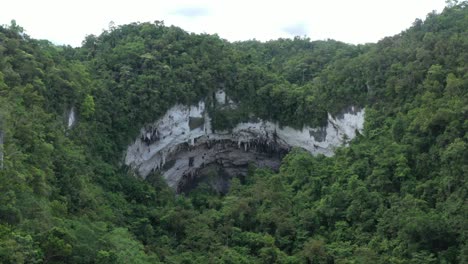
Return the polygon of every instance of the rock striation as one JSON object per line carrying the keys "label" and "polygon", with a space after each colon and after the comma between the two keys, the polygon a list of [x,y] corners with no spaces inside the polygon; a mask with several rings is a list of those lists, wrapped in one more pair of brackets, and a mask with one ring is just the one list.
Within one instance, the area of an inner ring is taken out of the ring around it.
{"label": "rock striation", "polygon": [[72,107],[69,112],[68,115],[68,125],[67,123],[68,128],[70,128],[75,124],[76,118],[75,109],[76,108]]}
{"label": "rock striation", "polygon": [[[214,131],[211,126],[211,120],[204,101],[200,101],[196,106],[176,105],[168,110],[164,116],[155,122],[141,129],[140,136],[128,147],[125,157],[125,164],[133,168],[141,177],[145,177],[154,171],[159,171],[164,177],[168,184],[179,192],[189,189],[191,184],[202,176],[214,171],[227,179],[235,176],[246,175],[249,163],[260,167],[279,168],[282,157],[294,147],[300,147],[314,154],[333,155],[335,148],[348,143],[363,127],[365,110],[351,107],[336,117],[329,114],[326,126],[317,128],[307,127],[299,130],[286,126],[282,127],[273,122],[258,119],[257,121],[240,123],[230,131]],[[232,104],[226,97],[224,93],[216,92],[217,103]],[[226,191],[229,183],[217,181],[215,189],[222,192]]]}

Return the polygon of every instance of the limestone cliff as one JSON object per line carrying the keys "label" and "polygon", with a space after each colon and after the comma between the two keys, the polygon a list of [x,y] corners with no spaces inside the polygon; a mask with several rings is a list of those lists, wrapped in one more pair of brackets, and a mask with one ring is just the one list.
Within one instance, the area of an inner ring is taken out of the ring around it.
{"label": "limestone cliff", "polygon": [[76,119],[75,108],[73,107],[71,107],[70,111],[68,113],[68,120],[67,127],[70,128],[75,124]]}
{"label": "limestone cliff", "polygon": [[[152,124],[141,129],[140,135],[133,144],[128,147],[124,163],[135,169],[141,177],[145,177],[153,171],[160,171],[170,186],[180,191],[185,188],[200,175],[204,174],[215,165],[216,169],[229,177],[246,174],[249,162],[261,167],[279,168],[282,157],[293,147],[299,147],[305,149],[313,154],[333,155],[335,148],[344,144],[356,136],[356,131],[363,130],[364,116],[364,110],[351,107],[336,117],[329,114],[326,126],[317,128],[305,127],[301,130],[288,127],[281,127],[277,124],[269,121],[259,120],[252,122],[240,123],[230,131],[214,131],[204,101],[200,101],[196,106],[177,105],[168,110],[164,116]],[[216,99],[219,103],[230,104],[223,93],[216,93]],[[225,190],[225,186],[220,189]]]}

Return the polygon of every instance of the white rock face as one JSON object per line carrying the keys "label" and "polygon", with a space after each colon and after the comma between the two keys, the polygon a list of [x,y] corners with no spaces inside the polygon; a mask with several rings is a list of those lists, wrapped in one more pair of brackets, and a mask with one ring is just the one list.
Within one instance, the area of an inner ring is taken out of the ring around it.
{"label": "white rock face", "polygon": [[69,112],[68,121],[68,128],[71,128],[74,124],[76,120],[75,111],[74,107],[72,107]]}
{"label": "white rock face", "polygon": [[214,96],[218,106],[219,107],[222,109],[235,109],[237,108],[237,104],[231,99],[226,95],[225,91],[221,89],[214,93]]}
{"label": "white rock face", "polygon": [[[280,150],[289,150],[293,147],[299,147],[305,149],[313,154],[333,155],[335,148],[344,145],[356,136],[356,131],[362,131],[364,122],[364,109],[356,109],[352,107],[346,112],[338,117],[328,116],[327,126],[318,128],[304,127],[301,131],[290,127],[281,127],[277,124],[269,121],[248,122],[239,124],[230,131],[219,131],[213,132],[211,128],[211,120],[205,108],[205,103],[201,100],[197,106],[191,106],[177,105],[168,110],[164,116],[150,126],[141,129],[140,137],[136,139],[134,143],[128,147],[124,163],[137,170],[139,176],[146,177],[152,170],[160,170],[170,186],[176,188],[183,176],[194,174],[199,169],[212,162],[236,164],[246,164],[246,159],[257,160],[256,164],[274,167],[278,163],[274,161],[270,161],[259,153],[259,145],[263,149],[271,147]],[[219,100],[226,100],[225,93],[223,96],[219,95]],[[237,152],[232,150],[238,148]],[[218,92],[215,97],[218,99]]]}
{"label": "white rock face", "polygon": [[222,105],[226,104],[226,92],[225,94],[224,90],[219,90],[215,93],[215,97],[217,102],[218,103]]}

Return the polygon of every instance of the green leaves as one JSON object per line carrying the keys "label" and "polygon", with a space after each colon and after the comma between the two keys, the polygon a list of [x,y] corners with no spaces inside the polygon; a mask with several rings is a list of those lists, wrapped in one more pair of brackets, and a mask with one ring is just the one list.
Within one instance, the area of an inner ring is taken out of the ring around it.
{"label": "green leaves", "polygon": [[30,235],[14,229],[8,226],[0,225],[0,258],[3,263],[41,263],[43,255],[41,250],[38,246],[36,241]]}
{"label": "green leaves", "polygon": [[84,118],[88,119],[89,118],[94,114],[95,110],[95,105],[93,96],[89,95],[87,95],[84,100],[81,107],[81,114]]}
{"label": "green leaves", "polygon": [[[408,30],[375,44],[353,46],[335,41],[311,41],[307,39],[230,43],[216,36],[190,34],[177,27],[167,27],[162,23],[135,23],[111,28],[98,36],[87,36],[82,48],[56,47],[49,42],[30,39],[15,22],[8,28],[0,27],[0,110],[4,165],[0,172],[0,259],[6,263],[244,263],[462,263],[466,257],[467,140],[467,30],[467,4],[452,1],[442,14],[431,13],[424,22],[419,20]],[[324,124],[328,113],[334,114],[351,105],[366,106],[365,131],[346,148],[338,149],[334,157],[314,156],[297,149],[285,157],[280,172],[251,169],[248,176],[232,179],[230,192],[225,195],[214,193],[206,183],[186,195],[176,196],[157,172],[144,181],[134,177],[120,166],[122,152],[144,124],[155,120],[176,103],[192,104],[204,99],[207,104],[216,129],[228,129],[239,122],[256,117],[299,128]],[[212,96],[220,88],[237,105],[231,109],[217,104]],[[66,114],[73,106],[77,111],[80,120],[72,129],[66,129]]]}

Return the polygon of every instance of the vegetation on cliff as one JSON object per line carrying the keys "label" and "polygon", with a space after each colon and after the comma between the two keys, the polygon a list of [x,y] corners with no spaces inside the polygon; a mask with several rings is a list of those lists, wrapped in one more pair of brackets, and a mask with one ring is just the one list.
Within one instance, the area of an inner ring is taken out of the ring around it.
{"label": "vegetation on cliff", "polygon": [[[2,263],[462,263],[468,262],[468,207],[467,198],[468,150],[468,3],[451,3],[441,14],[430,13],[424,21],[416,20],[410,29],[376,43],[355,46],[335,41],[312,41],[303,38],[283,39],[263,43],[254,41],[230,43],[214,35],[196,35],[159,23],[136,23],[108,29],[99,36],[88,36],[80,48],[56,46],[47,41],[30,39],[16,23],[0,27],[0,131],[3,135],[3,161],[0,170],[0,259]],[[175,103],[193,103],[210,95],[220,88],[241,106],[235,111],[221,111],[213,103],[214,123],[219,128],[227,128],[253,115],[297,127],[323,124],[327,112],[336,113],[350,105],[366,107],[365,131],[346,148],[339,149],[334,157],[314,156],[298,149],[287,155],[278,173],[252,168],[245,179],[234,179],[229,194],[219,195],[203,184],[188,194],[175,196],[158,174],[152,175],[145,181],[132,177],[121,165],[123,151],[143,125],[156,119]],[[67,128],[68,113],[74,107],[78,119],[71,129]]]}

